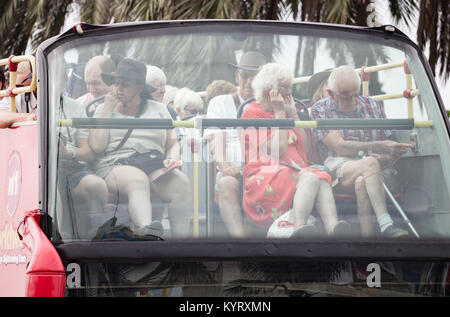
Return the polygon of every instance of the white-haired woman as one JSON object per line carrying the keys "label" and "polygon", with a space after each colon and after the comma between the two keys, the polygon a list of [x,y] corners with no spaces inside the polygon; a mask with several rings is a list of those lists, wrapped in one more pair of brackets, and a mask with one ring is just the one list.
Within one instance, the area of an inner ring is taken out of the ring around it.
{"label": "white-haired woman", "polygon": [[147,68],[146,77],[146,83],[156,89],[155,90],[155,91],[151,93],[151,95],[152,99],[158,102],[163,102],[163,100],[166,90],[166,80],[167,82],[166,76],[162,70],[159,67],[151,65],[147,65],[146,68]]}
{"label": "white-haired woman", "polygon": [[200,115],[203,111],[203,101],[199,95],[193,91],[185,87],[180,89],[175,96],[174,101],[174,107],[181,119],[194,116]]}
{"label": "white-haired woman", "polygon": [[174,109],[174,101],[175,97],[179,90],[177,87],[166,85],[165,89],[166,91],[163,98],[162,102],[167,106],[170,108]]}
{"label": "white-haired woman", "polygon": [[[244,179],[243,207],[249,221],[257,226],[267,228],[278,218],[292,208],[292,212],[287,215],[287,222],[293,224],[293,232],[292,237],[313,236],[317,233],[315,225],[306,223],[314,207],[321,217],[328,235],[346,235],[350,229],[350,225],[344,221],[338,221],[336,208],[331,186],[331,179],[327,172],[317,167],[308,167],[304,141],[304,133],[298,129],[278,129],[256,130],[241,132],[242,141],[245,146],[245,165],[243,169]],[[279,119],[292,118],[299,120],[294,104],[291,92],[293,77],[289,69],[280,64],[270,63],[263,66],[252,82],[256,100],[248,105],[244,110],[241,118]]]}

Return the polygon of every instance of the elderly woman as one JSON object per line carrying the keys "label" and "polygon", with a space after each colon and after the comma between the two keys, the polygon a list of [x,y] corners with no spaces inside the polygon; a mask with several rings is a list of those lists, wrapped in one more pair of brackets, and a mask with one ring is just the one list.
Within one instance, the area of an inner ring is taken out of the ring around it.
{"label": "elderly woman", "polygon": [[155,88],[153,92],[151,94],[152,99],[158,102],[163,102],[164,95],[166,91],[166,80],[167,82],[166,76],[162,70],[159,67],[151,65],[147,65],[146,68],[147,68],[146,77],[146,83]]}
{"label": "elderly woman", "polygon": [[308,97],[310,101],[311,106],[321,99],[328,98],[327,85],[327,81],[331,73],[330,69],[314,74],[309,80],[307,86]]}
{"label": "elderly woman", "polygon": [[225,80],[215,80],[209,84],[206,90],[205,100],[206,104],[210,104],[208,103],[215,97],[221,95],[231,95],[237,92],[237,87],[230,82]]}
{"label": "elderly woman", "polygon": [[203,102],[201,98],[198,94],[191,90],[185,87],[179,90],[175,96],[174,101],[174,107],[177,113],[181,119],[185,118],[200,115],[203,111]]}
{"label": "elderly woman", "polygon": [[[169,219],[173,236],[187,236],[192,206],[190,184],[186,176],[176,169],[172,170],[158,179],[155,183],[151,181],[160,168],[170,166],[174,161],[179,160],[179,147],[173,130],[149,130],[133,129],[130,134],[127,130],[117,129],[92,129],[89,135],[89,144],[99,158],[96,167],[97,174],[104,178],[110,192],[117,192],[120,198],[128,198],[131,228],[137,238],[156,236],[161,236],[163,229],[160,221],[153,219],[152,214],[151,198],[155,196],[165,202],[169,203]],[[94,117],[101,118],[171,118],[165,105],[150,99],[150,93],[155,90],[146,84],[146,68],[144,64],[130,59],[123,59],[118,65],[116,73],[110,74],[102,73],[103,80],[109,85],[114,84],[113,93],[106,96],[104,104],[97,109]]]}
{"label": "elderly woman", "polygon": [[[332,191],[330,177],[327,172],[318,167],[306,166],[307,160],[304,143],[304,131],[296,129],[289,130],[283,129],[259,130],[241,132],[242,141],[245,146],[245,165],[243,169],[244,179],[243,207],[248,219],[257,226],[267,228],[279,217],[287,212],[292,206],[292,210],[287,217],[289,223],[293,223],[293,232],[291,237],[313,236],[317,233],[315,225],[307,223],[312,210],[316,208],[321,217],[328,235],[344,235],[349,232],[350,226],[346,221],[338,221],[336,208]],[[244,110],[241,118],[279,119],[292,118],[299,121],[295,108],[291,91],[293,76],[285,66],[279,64],[271,63],[263,66],[252,82],[256,100],[250,103]]]}
{"label": "elderly woman", "polygon": [[173,109],[174,107],[174,99],[176,95],[179,90],[177,87],[166,85],[165,89],[165,93],[162,102],[163,103],[168,107]]}

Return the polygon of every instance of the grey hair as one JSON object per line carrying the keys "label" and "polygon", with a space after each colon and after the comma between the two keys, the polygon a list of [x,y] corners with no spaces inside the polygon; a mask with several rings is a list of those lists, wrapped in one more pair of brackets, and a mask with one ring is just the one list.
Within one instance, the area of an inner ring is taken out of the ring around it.
{"label": "grey hair", "polygon": [[166,105],[168,105],[171,103],[173,103],[176,95],[179,90],[177,87],[166,85],[165,90],[166,91],[163,98],[162,102]]}
{"label": "grey hair", "polygon": [[358,80],[358,87],[360,87],[361,83],[361,79],[359,75],[352,67],[345,65],[336,68],[332,71],[327,81],[327,85],[330,90],[334,92],[337,92],[337,82],[343,78],[344,77],[347,81],[350,75]]}
{"label": "grey hair", "polygon": [[147,68],[146,79],[146,83],[150,85],[154,82],[166,83],[166,76],[162,70],[159,67],[151,65],[147,65],[146,68]]}
{"label": "grey hair", "polygon": [[200,107],[198,108],[203,108],[203,102],[202,98],[198,94],[191,90],[185,87],[186,88],[181,88],[176,94],[174,100],[174,107],[179,109],[181,112],[188,105],[194,105]]}
{"label": "grey hair", "polygon": [[253,87],[255,97],[257,100],[263,98],[264,91],[278,87],[280,82],[287,82],[292,85],[293,80],[293,76],[291,71],[284,65],[275,63],[268,63],[263,66],[258,73],[254,78],[252,82],[252,89]]}
{"label": "grey hair", "polygon": [[95,65],[99,67],[100,71],[104,73],[111,73],[115,71],[116,70],[116,66],[113,60],[110,58],[106,56],[101,55],[97,55],[97,56],[92,57],[87,63],[85,67],[85,74],[89,69]]}

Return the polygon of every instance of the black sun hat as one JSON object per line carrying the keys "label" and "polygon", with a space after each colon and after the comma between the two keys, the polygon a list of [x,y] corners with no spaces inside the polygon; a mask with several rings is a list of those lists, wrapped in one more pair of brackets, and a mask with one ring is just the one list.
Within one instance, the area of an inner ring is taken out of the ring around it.
{"label": "black sun hat", "polygon": [[311,100],[314,95],[314,94],[318,88],[319,88],[323,81],[328,80],[329,77],[331,73],[332,69],[329,69],[322,71],[312,75],[308,82],[307,87],[308,98]]}
{"label": "black sun hat", "polygon": [[138,61],[127,58],[123,58],[119,63],[117,67],[116,72],[110,73],[102,73],[102,78],[105,83],[109,86],[113,84],[116,78],[122,78],[133,79],[145,86],[149,93],[154,93],[157,89],[151,86],[146,83],[146,74],[147,70],[146,66],[142,63]]}

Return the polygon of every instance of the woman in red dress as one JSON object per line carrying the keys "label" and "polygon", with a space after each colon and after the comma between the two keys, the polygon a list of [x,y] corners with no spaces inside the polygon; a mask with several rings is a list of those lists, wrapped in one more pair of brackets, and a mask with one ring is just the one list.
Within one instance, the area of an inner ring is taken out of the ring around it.
{"label": "woman in red dress", "polygon": [[[315,207],[321,217],[328,235],[348,234],[350,227],[348,222],[338,221],[336,208],[331,186],[331,179],[327,172],[317,167],[307,166],[307,158],[303,141],[305,138],[303,129],[248,129],[241,131],[241,141],[245,146],[245,165],[243,169],[244,181],[243,207],[248,219],[257,226],[268,228],[272,222],[292,208],[288,219],[293,225],[293,236],[312,236],[317,233],[315,226],[306,222]],[[255,92],[255,101],[251,103],[244,109],[241,118],[281,119],[292,118],[299,120],[293,101],[291,90],[293,77],[288,69],[283,65],[271,63],[265,65],[255,77],[252,84]]]}

